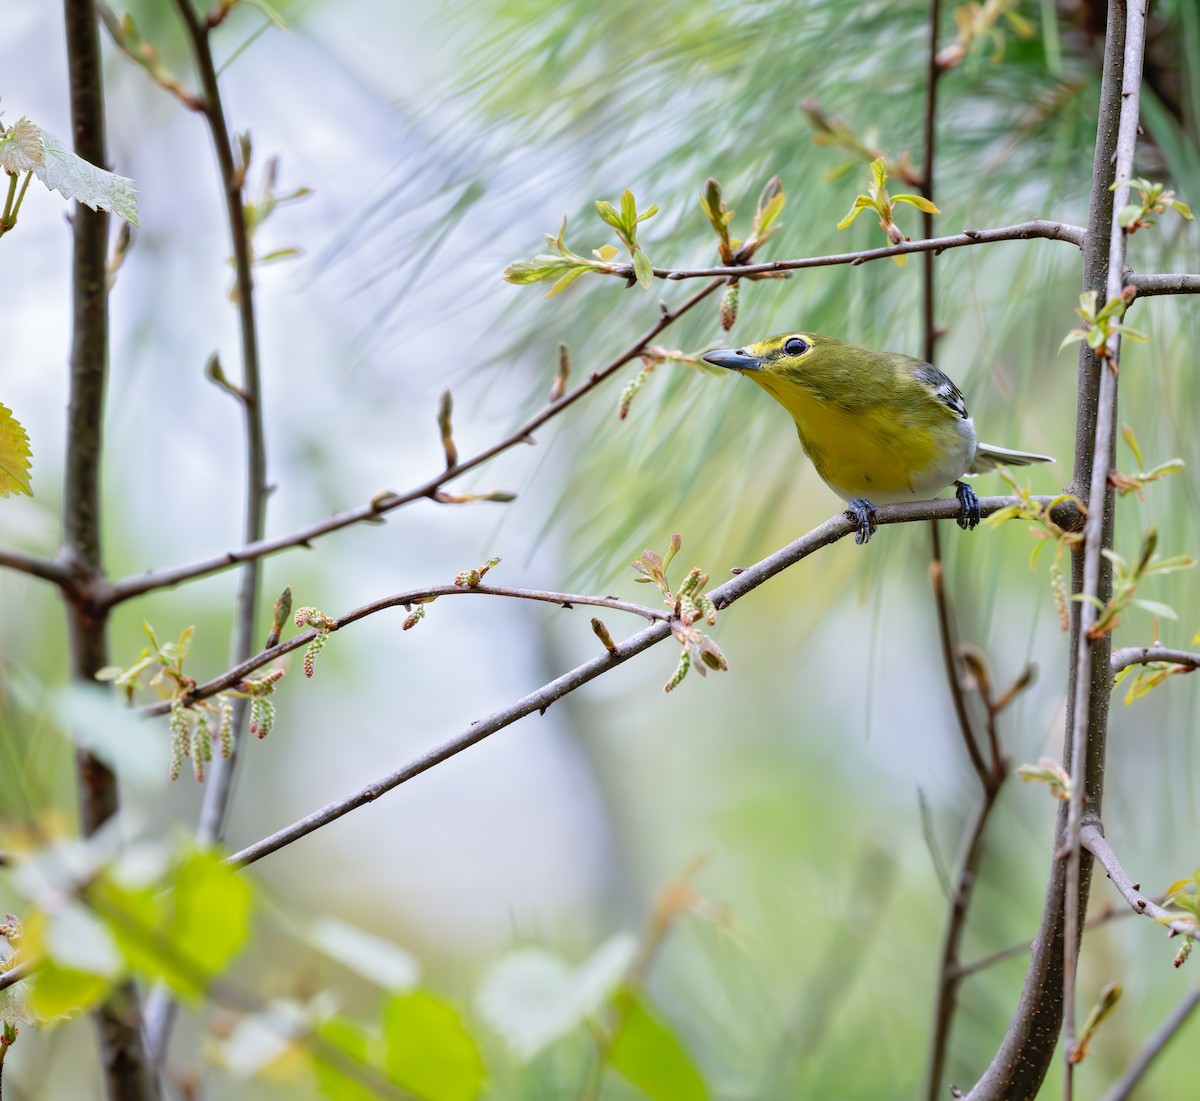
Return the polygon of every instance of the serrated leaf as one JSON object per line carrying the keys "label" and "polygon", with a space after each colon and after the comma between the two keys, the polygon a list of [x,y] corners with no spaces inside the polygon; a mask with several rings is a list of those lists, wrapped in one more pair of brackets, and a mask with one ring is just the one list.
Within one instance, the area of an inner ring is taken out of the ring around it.
{"label": "serrated leaf", "polygon": [[31,455],[28,435],[23,427],[8,408],[0,403],[0,496],[6,497],[15,492],[33,496],[29,474]]}
{"label": "serrated leaf", "polygon": [[668,1023],[651,1011],[644,999],[626,991],[621,991],[614,1000],[616,1008],[623,1016],[623,1023],[614,1041],[610,1057],[612,1068],[655,1101],[708,1101],[710,1093],[703,1076],[676,1033]]}
{"label": "serrated leaf", "polygon": [[28,119],[23,117],[16,122],[0,139],[0,168],[13,175],[44,166],[44,147],[41,130]]}
{"label": "serrated leaf", "polygon": [[102,209],[116,213],[135,227],[139,226],[136,187],[134,181],[99,168],[75,154],[53,135],[41,128],[44,150],[44,165],[33,169],[34,173],[49,189],[57,191],[66,198],[75,199],[95,210]]}
{"label": "serrated leaf", "polygon": [[633,265],[638,284],[645,289],[653,288],[654,276],[652,266],[645,252],[639,248],[633,253]]}

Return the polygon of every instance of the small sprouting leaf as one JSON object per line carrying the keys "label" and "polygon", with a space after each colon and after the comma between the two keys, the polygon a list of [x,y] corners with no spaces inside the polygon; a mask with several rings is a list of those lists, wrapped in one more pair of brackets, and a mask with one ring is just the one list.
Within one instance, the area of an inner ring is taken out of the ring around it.
{"label": "small sprouting leaf", "polygon": [[622,230],[623,226],[621,216],[610,202],[603,200],[596,200],[595,205],[597,212],[603,221],[615,229]]}
{"label": "small sprouting leaf", "polygon": [[51,190],[56,190],[66,198],[73,198],[95,210],[102,209],[116,213],[135,226],[139,225],[136,193],[137,188],[133,181],[102,169],[79,157],[54,136],[40,129],[44,147],[44,165],[32,169],[37,177]]}
{"label": "small sprouting leaf", "polygon": [[654,275],[652,267],[647,254],[639,247],[633,254],[633,265],[638,284],[645,289],[650,289],[654,282]]}
{"label": "small sprouting leaf", "polygon": [[623,228],[629,231],[638,221],[635,198],[629,189],[625,189],[622,194],[620,200],[621,205],[620,216]]}
{"label": "small sprouting leaf", "polygon": [[1166,203],[1168,207],[1188,221],[1195,221],[1194,216],[1189,205],[1177,200],[1172,200]]}
{"label": "small sprouting leaf", "polygon": [[8,408],[0,403],[0,496],[6,497],[15,492],[34,496],[29,476],[31,453],[28,435],[23,427]]}
{"label": "small sprouting leaf", "polygon": [[881,156],[874,159],[870,166],[874,185],[877,190],[882,191],[885,187],[887,178],[886,163],[886,158]]}
{"label": "small sprouting leaf", "polygon": [[21,118],[0,137],[0,168],[11,174],[15,174],[44,166],[44,145],[40,129],[26,118]]}
{"label": "small sprouting leaf", "polygon": [[916,207],[924,213],[935,214],[941,213],[938,207],[925,197],[913,194],[899,194],[892,197],[892,203],[905,203]]}
{"label": "small sprouting leaf", "polygon": [[1122,428],[1122,436],[1132,453],[1139,468],[1144,467],[1144,459],[1139,445],[1133,430],[1127,423]]}
{"label": "small sprouting leaf", "polygon": [[865,195],[858,195],[851,209],[837,224],[836,228],[839,230],[846,228],[854,221],[863,210],[874,206],[870,197]]}
{"label": "small sprouting leaf", "polygon": [[608,262],[614,259],[618,255],[619,251],[613,244],[605,244],[598,249],[593,251],[599,261]]}
{"label": "small sprouting leaf", "polygon": [[581,276],[591,270],[588,266],[579,266],[570,269],[558,279],[544,297],[547,298],[552,297],[560,293],[568,287]]}

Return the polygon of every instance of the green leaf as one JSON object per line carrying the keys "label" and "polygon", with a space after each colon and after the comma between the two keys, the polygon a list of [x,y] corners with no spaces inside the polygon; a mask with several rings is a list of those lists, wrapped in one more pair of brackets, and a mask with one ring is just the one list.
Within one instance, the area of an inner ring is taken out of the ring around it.
{"label": "green leaf", "polygon": [[41,130],[26,118],[20,118],[0,139],[0,169],[14,174],[42,167],[44,163],[44,148]]}
{"label": "green leaf", "polygon": [[1177,200],[1171,200],[1167,205],[1175,212],[1184,218],[1189,221],[1195,221],[1194,216],[1189,205]]}
{"label": "green leaf", "polygon": [[384,1010],[385,1064],[390,1078],[425,1101],[473,1101],[479,1095],[486,1077],[485,1067],[475,1042],[465,1027],[457,1011],[434,995],[420,992],[396,996],[389,1000]]}
{"label": "green leaf", "polygon": [[632,234],[638,221],[636,203],[633,194],[629,189],[624,189],[620,199],[621,206],[620,215],[622,226],[628,233]]}
{"label": "green leaf", "polygon": [[29,474],[31,455],[28,434],[8,408],[0,403],[0,496],[6,497],[15,492],[33,496]]}
{"label": "green leaf", "polygon": [[590,1017],[596,1015],[614,989],[619,985],[637,953],[637,939],[627,934],[618,934],[595,950],[583,963],[573,969],[556,954],[540,948],[518,948],[493,964],[483,980],[477,1002],[479,1012],[520,1059],[529,1059],[554,1041],[572,1032]]}
{"label": "green leaf", "polygon": [[623,232],[624,228],[621,218],[617,211],[611,203],[603,200],[596,200],[595,205],[597,212],[603,221],[615,229]]}
{"label": "green leaf", "polygon": [[177,952],[204,973],[216,976],[238,954],[248,939],[253,908],[253,891],[249,879],[225,863],[221,855],[213,850],[196,849],[189,853],[177,867],[173,876],[174,894],[168,897],[170,905],[168,933]]}
{"label": "green leaf", "polygon": [[847,215],[838,222],[836,228],[839,230],[846,228],[854,221],[863,210],[869,207],[874,209],[875,203],[869,196],[863,195],[859,195]]}
{"label": "green leaf", "polygon": [[633,267],[639,285],[645,289],[652,288],[654,281],[652,266],[646,254],[642,249],[638,248],[633,252]]}
{"label": "green leaf", "polygon": [[110,980],[103,976],[62,967],[50,961],[39,970],[29,987],[27,1003],[32,1013],[39,1019],[50,1020],[73,1016],[103,1001],[110,988]]}
{"label": "green leaf", "polygon": [[653,217],[659,212],[659,208],[658,204],[653,204],[637,215],[636,222],[641,223],[646,221]]}
{"label": "green leaf", "polygon": [[[314,1051],[312,1066],[321,1092],[335,1101],[378,1101],[378,1095],[332,1061],[327,1061],[318,1051]],[[315,1032],[318,1036],[340,1051],[352,1065],[370,1066],[371,1040],[362,1028],[346,1018],[335,1016],[323,1022]]]}
{"label": "green leaf", "polygon": [[1123,207],[1119,212],[1117,216],[1118,224],[1123,228],[1127,229],[1137,221],[1144,212],[1144,208],[1141,204],[1135,203],[1130,203]]}
{"label": "green leaf", "polygon": [[935,214],[942,213],[932,202],[920,195],[908,194],[900,194],[892,197],[892,203],[905,203],[916,207],[924,213]]}
{"label": "green leaf", "polygon": [[878,192],[882,192],[885,186],[887,178],[886,163],[886,159],[881,156],[872,161],[871,165],[871,169],[874,185]]}
{"label": "green leaf", "polygon": [[1122,426],[1122,435],[1125,442],[1130,449],[1139,468],[1144,465],[1144,461],[1142,453],[1134,432],[1130,425],[1126,424]]}
{"label": "green leaf", "polygon": [[133,181],[106,171],[77,156],[58,139],[44,130],[40,130],[44,146],[45,165],[33,169],[36,176],[51,190],[55,190],[68,199],[73,198],[95,210],[101,209],[114,212],[136,227],[139,223],[136,194],[137,188]]}
{"label": "green leaf", "polygon": [[623,1016],[623,1022],[616,1036],[609,1058],[613,1069],[655,1101],[709,1101],[710,1092],[703,1076],[676,1033],[668,1023],[651,1011],[644,999],[625,989],[613,999],[617,1012]]}
{"label": "green leaf", "polygon": [[571,268],[557,280],[543,298],[548,298],[559,294],[585,273],[595,270],[588,266],[577,266]]}
{"label": "green leaf", "polygon": [[1085,334],[1080,330],[1073,330],[1067,334],[1059,345],[1058,354],[1067,347],[1084,339]]}

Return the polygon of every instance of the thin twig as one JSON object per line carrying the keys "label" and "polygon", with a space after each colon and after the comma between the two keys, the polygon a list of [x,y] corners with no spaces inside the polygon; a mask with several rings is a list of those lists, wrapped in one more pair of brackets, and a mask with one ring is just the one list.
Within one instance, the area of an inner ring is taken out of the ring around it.
{"label": "thin twig", "polygon": [[[1002,949],[983,957],[968,964],[960,965],[957,971],[958,977],[964,978],[1011,958],[1026,954],[1030,951],[1034,943],[1032,939]],[[1134,916],[1134,911],[1124,907],[1118,908],[1107,902],[1095,915],[1088,918],[1084,927],[1087,932],[1116,920]]]}
{"label": "thin twig", "polygon": [[[1017,240],[1044,239],[1063,241],[1082,247],[1085,232],[1082,227],[1046,219],[1035,219],[1026,222],[992,229],[966,230],[952,236],[911,241],[877,248],[824,256],[770,261],[755,264],[686,269],[654,268],[653,273],[656,277],[669,280],[722,277],[743,277],[838,265],[857,265],[898,255],[925,252],[939,253],[945,250],[981,244]],[[613,265],[608,274],[628,279],[633,274],[631,265]]]}
{"label": "thin twig", "polygon": [[[368,603],[332,620],[334,631],[384,610],[428,603],[437,598],[469,595],[503,597],[549,603],[568,608],[574,605],[596,606],[636,614],[653,622],[670,620],[671,613],[622,600],[618,598],[487,585],[482,584],[472,588],[444,585],[403,592]],[[188,704],[202,700],[233,687],[253,672],[288,653],[307,645],[317,634],[316,630],[310,630],[262,651],[236,666],[219,677],[197,686],[184,697],[184,702]],[[171,701],[162,701],[136,709],[135,714],[145,716],[165,714],[170,710]]]}
{"label": "thin twig", "polygon": [[1115,674],[1132,665],[1165,662],[1186,666],[1192,669],[1200,668],[1200,653],[1154,646],[1124,648],[1114,651],[1110,659],[1111,670]]}
{"label": "thin twig", "polygon": [[962,978],[959,957],[968,912],[983,855],[983,835],[1002,784],[998,780],[984,786],[980,803],[976,809],[954,883],[946,925],[943,935],[925,1094],[930,1101],[940,1096],[951,1027],[955,1013],[958,988]]}
{"label": "thin twig", "polygon": [[38,957],[29,959],[10,968],[0,972],[0,991],[27,979],[45,963],[44,959]]}
{"label": "thin twig", "polygon": [[385,514],[415,501],[432,498],[445,484],[515,446],[532,442],[532,433],[593,389],[642,352],[649,343],[672,323],[725,283],[725,279],[718,279],[702,288],[674,309],[663,311],[659,319],[628,348],[589,375],[586,381],[569,393],[550,403],[506,437],[406,492],[382,494],[364,506],[335,515],[284,536],[255,540],[240,548],[202,561],[129,577],[114,583],[97,595],[100,604],[107,607],[148,592],[171,587],[294,547],[307,546],[316,538],[358,523],[378,521]]}
{"label": "thin twig", "polygon": [[1153,900],[1142,894],[1120,863],[1115,853],[1107,842],[1100,827],[1094,823],[1087,823],[1081,828],[1080,839],[1081,845],[1091,853],[1101,865],[1110,879],[1134,912],[1162,923],[1166,929],[1168,937],[1183,935],[1200,940],[1200,931],[1186,919],[1178,918]]}
{"label": "thin twig", "polygon": [[1125,1101],[1160,1054],[1200,1004],[1200,987],[1193,986],[1149,1038],[1124,1073],[1103,1097],[1101,1101]]}
{"label": "thin twig", "polygon": [[[183,100],[201,111],[207,122],[217,162],[234,258],[235,282],[241,344],[242,378],[239,387],[246,445],[243,538],[250,543],[263,537],[268,487],[250,237],[242,195],[248,164],[236,164],[209,39],[209,26],[193,9],[191,0],[174,0],[190,42],[204,98],[197,103]],[[204,794],[196,834],[201,844],[212,845],[221,840],[229,805],[248,700],[236,699],[233,705],[231,748],[215,759]],[[261,588],[261,561],[252,558],[243,564],[235,601],[230,660],[237,663],[254,653],[256,612]],[[157,987],[148,1002],[145,1035],[156,1066],[162,1067],[174,1019],[174,1004],[164,986]]]}
{"label": "thin twig", "polygon": [[75,581],[74,574],[58,561],[8,550],[0,549],[0,567],[6,568],[46,580],[64,588],[70,587]]}
{"label": "thin twig", "polygon": [[[553,702],[670,636],[670,624],[659,621],[594,659],[578,667],[501,710],[473,724],[449,740],[418,757],[401,768],[320,809],[228,858],[237,868],[255,862],[377,798],[533,712],[544,712]],[[841,513],[708,593],[717,608],[723,610],[793,564],[855,530],[855,522]],[[882,525],[932,519],[955,520],[962,508],[955,499],[887,505],[878,509],[878,522]],[[1018,498],[980,498],[981,514],[987,515],[1018,502]],[[1032,498],[1046,504],[1052,498]]]}
{"label": "thin twig", "polygon": [[[1101,586],[1101,565],[1108,524],[1106,515],[1117,396],[1117,367],[1120,348],[1120,334],[1114,334],[1107,347],[1108,364],[1102,366],[1097,411],[1087,519],[1084,530],[1083,600],[1080,612],[1076,654],[1075,703],[1072,719],[1069,766],[1072,779],[1065,843],[1067,864],[1064,927],[1063,1027],[1064,1101],[1072,1101],[1076,1043],[1075,988],[1079,946],[1081,864],[1080,832],[1085,811],[1086,772],[1095,638],[1090,634],[1099,614],[1093,601],[1104,602]],[[1146,17],[1145,0],[1128,0],[1122,71],[1122,90],[1114,173],[1117,181],[1131,178],[1138,131]],[[1111,221],[1106,294],[1109,300],[1121,295],[1128,233],[1114,217]],[[1128,203],[1129,187],[1123,184],[1114,195],[1114,210]],[[1109,662],[1104,654],[1104,674],[1109,675]]]}

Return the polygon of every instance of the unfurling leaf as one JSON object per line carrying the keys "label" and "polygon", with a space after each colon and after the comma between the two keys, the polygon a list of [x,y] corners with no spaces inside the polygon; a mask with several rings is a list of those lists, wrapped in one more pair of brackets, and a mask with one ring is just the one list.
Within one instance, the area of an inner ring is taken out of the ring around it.
{"label": "unfurling leaf", "polygon": [[42,134],[39,128],[26,118],[21,118],[0,137],[0,168],[11,175],[44,167],[44,148]]}

